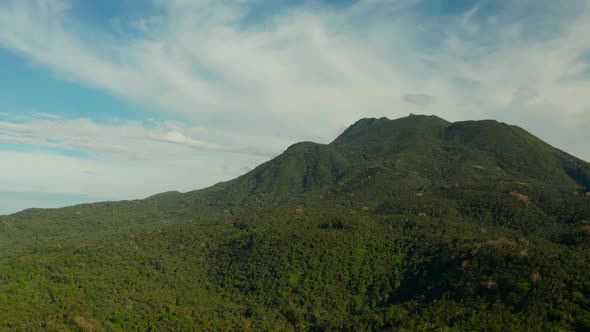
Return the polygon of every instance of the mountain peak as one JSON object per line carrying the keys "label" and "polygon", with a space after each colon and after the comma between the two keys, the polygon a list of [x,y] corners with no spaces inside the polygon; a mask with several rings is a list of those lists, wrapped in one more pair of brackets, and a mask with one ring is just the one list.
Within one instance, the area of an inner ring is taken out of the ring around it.
{"label": "mountain peak", "polygon": [[409,116],[391,120],[385,117],[378,118],[364,118],[356,122],[348,128],[331,143],[336,145],[352,143],[361,139],[371,137],[375,139],[385,139],[390,136],[395,136],[404,134],[422,132],[426,135],[434,129],[436,131],[448,127],[451,123],[441,118],[434,115],[422,115],[410,114]]}

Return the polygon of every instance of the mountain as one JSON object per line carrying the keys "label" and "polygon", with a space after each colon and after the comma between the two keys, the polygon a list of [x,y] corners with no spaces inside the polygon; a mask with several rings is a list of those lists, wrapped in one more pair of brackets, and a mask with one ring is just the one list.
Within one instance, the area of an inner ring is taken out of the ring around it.
{"label": "mountain", "polygon": [[[210,188],[219,191],[216,201],[225,200],[233,208],[241,202],[248,206],[251,199],[260,200],[266,195],[272,195],[273,202],[280,202],[292,196],[314,191],[370,191],[374,195],[390,196],[409,191],[435,190],[440,187],[460,183],[468,184],[505,182],[557,187],[566,191],[583,190],[590,188],[590,164],[574,157],[549,145],[521,128],[490,120],[451,123],[435,116],[413,115],[396,120],[381,118],[362,119],[351,126],[331,143],[326,145],[307,142],[294,144],[281,155],[234,180]],[[198,195],[206,193],[198,191],[191,194]]]}
{"label": "mountain", "polygon": [[291,145],[284,153],[236,179],[187,193],[167,192],[141,200],[87,204],[58,209],[31,209],[0,218],[0,329],[17,330],[341,330],[456,330],[507,331],[590,330],[590,270],[582,268],[590,263],[590,164],[553,147],[519,127],[491,120],[450,122],[434,116],[411,115],[400,119],[360,119],[329,144],[306,142]]}

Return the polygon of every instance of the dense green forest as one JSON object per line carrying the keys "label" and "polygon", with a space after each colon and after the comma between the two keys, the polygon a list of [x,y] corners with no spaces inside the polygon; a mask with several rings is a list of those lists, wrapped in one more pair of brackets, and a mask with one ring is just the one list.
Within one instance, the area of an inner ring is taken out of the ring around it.
{"label": "dense green forest", "polygon": [[400,119],[362,119],[329,144],[297,143],[272,160],[237,179],[190,193],[167,192],[144,200],[88,204],[53,210],[33,209],[0,218],[0,329],[15,330],[149,331],[172,330],[276,330],[511,331],[590,331],[590,164],[552,147],[522,129],[494,121],[471,121],[452,123],[433,116],[412,116]]}

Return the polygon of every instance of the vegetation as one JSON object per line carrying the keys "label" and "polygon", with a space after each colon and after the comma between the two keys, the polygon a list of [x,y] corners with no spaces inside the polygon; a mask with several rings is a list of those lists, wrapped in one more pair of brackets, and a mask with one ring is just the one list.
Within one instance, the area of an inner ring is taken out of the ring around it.
{"label": "vegetation", "polygon": [[590,207],[590,165],[552,147],[519,128],[491,121],[450,123],[436,117],[412,116],[396,120],[364,119],[353,125],[331,144],[300,143],[293,146],[282,155],[235,180],[190,193],[166,193],[139,201],[95,203],[54,210],[30,210],[0,218],[0,329],[113,331],[122,330],[307,330],[494,331],[590,331],[590,268]]}

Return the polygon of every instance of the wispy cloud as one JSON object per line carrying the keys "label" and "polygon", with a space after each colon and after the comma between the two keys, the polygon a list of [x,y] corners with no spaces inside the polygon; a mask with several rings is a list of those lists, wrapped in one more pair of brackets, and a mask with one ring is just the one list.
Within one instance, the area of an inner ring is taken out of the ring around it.
{"label": "wispy cloud", "polygon": [[51,113],[43,112],[35,112],[33,115],[34,117],[47,119],[54,120],[62,119],[63,117],[60,115]]}
{"label": "wispy cloud", "polygon": [[[250,136],[236,144],[238,137],[234,134],[166,121],[150,121],[146,124],[138,121],[119,121],[111,123],[99,123],[89,119],[46,119],[41,117],[37,119],[31,118],[17,123],[0,121],[0,143],[21,146],[15,151],[0,150],[0,174],[0,195],[4,192],[20,193],[0,207],[0,212],[14,212],[24,206],[50,206],[59,202],[65,202],[67,197],[83,197],[69,202],[73,203],[95,199],[122,199],[139,198],[169,190],[189,191],[223,181],[242,174],[245,167],[253,167],[276,155],[290,143],[279,140],[269,140],[265,137]],[[209,139],[223,143],[209,143]],[[48,197],[41,201],[38,197]]]}
{"label": "wispy cloud", "polygon": [[[0,159],[4,162],[0,163],[0,192],[13,192],[22,193],[21,197],[22,203],[14,204],[12,210],[3,210],[15,212],[18,206],[46,206],[44,202],[38,201],[36,197],[44,196],[49,197],[93,197],[99,199],[125,199],[140,198],[168,190],[189,191],[233,178],[243,173],[244,167],[254,167],[269,158],[244,154],[219,153],[214,151],[202,152],[202,150],[175,144],[144,141],[143,144],[136,143],[121,150],[120,146],[89,144],[83,148],[99,150],[102,156],[98,158],[83,158],[34,149],[17,151],[0,150]],[[40,143],[32,139],[11,138],[12,144],[27,144],[33,147]],[[160,150],[149,146],[165,144],[168,150],[165,154]],[[138,155],[142,158],[128,158]]]}
{"label": "wispy cloud", "polygon": [[172,131],[163,135],[159,134],[151,134],[151,133],[147,135],[148,138],[155,141],[176,144],[198,149],[208,149],[221,151],[228,150],[221,145],[209,143],[199,140],[188,137],[181,133],[177,131]]}
{"label": "wispy cloud", "polygon": [[[119,28],[140,32],[133,37],[110,30],[99,31],[76,20],[66,0],[40,1],[7,1],[0,12],[0,44],[22,54],[66,79],[94,86],[142,105],[156,113],[160,111],[175,112],[187,120],[221,115],[240,119],[240,125],[252,131],[268,130],[268,125],[290,131],[295,135],[328,139],[336,127],[347,124],[360,116],[377,115],[403,115],[413,95],[437,95],[437,112],[452,118],[495,115],[510,106],[515,91],[531,86],[539,92],[538,108],[559,106],[562,112],[574,115],[587,110],[587,102],[574,97],[587,90],[590,81],[577,79],[589,66],[582,56],[590,46],[584,37],[589,28],[588,9],[582,2],[573,1],[566,4],[578,10],[567,24],[555,27],[555,34],[541,41],[535,40],[526,34],[528,28],[538,23],[524,20],[510,19],[520,11],[530,10],[530,6],[505,4],[503,9],[489,13],[485,11],[485,1],[479,2],[456,20],[431,26],[416,13],[418,1],[360,1],[338,10],[330,10],[311,3],[265,18],[262,23],[244,24],[249,16],[252,2],[200,1],[154,1],[160,14],[124,23]],[[428,34],[435,28],[442,31],[433,50],[428,48]],[[541,8],[549,6],[547,1],[535,2]],[[302,119],[314,118],[313,124]]]}
{"label": "wispy cloud", "polygon": [[[74,119],[47,119],[42,114],[39,119],[30,118],[25,122],[14,122],[0,121],[0,143],[24,144],[33,146],[66,149],[84,152],[92,156],[101,157],[143,159],[177,158],[191,152],[186,149],[223,153],[241,153],[269,157],[276,156],[284,147],[285,142],[280,140],[270,144],[261,144],[265,137],[252,136],[244,142],[255,145],[250,146],[232,142],[231,138],[232,134],[218,130],[210,131],[205,128],[188,126],[178,122],[162,121],[150,121],[149,126],[139,121],[119,121],[111,123],[98,123],[88,118]],[[232,146],[210,142],[206,139],[211,139],[228,142]]]}
{"label": "wispy cloud", "polygon": [[[94,86],[153,109],[176,112],[189,119],[209,114],[223,114],[245,120],[242,125],[258,130],[272,122],[275,128],[290,129],[300,134],[309,134],[334,121],[333,113],[338,111],[343,125],[357,118],[359,110],[372,108],[371,112],[388,112],[404,90],[417,83],[392,60],[405,56],[403,51],[394,51],[385,47],[382,38],[411,43],[395,25],[388,31],[382,31],[383,19],[367,26],[362,33],[355,32],[357,20],[375,11],[379,4],[367,1],[360,2],[341,14],[304,7],[269,18],[263,25],[243,28],[242,22],[248,13],[248,6],[234,2],[160,2],[161,15],[141,24],[143,37],[130,40],[105,31],[91,31],[72,17],[67,5],[53,6],[51,1],[15,1],[2,10],[0,18],[0,44],[21,53],[66,79]],[[392,15],[406,7],[392,1],[386,5]],[[312,126],[301,119],[315,116]],[[128,22],[127,28],[134,29],[138,22]],[[372,38],[363,38],[367,32]],[[208,14],[214,10],[216,15]]]}

